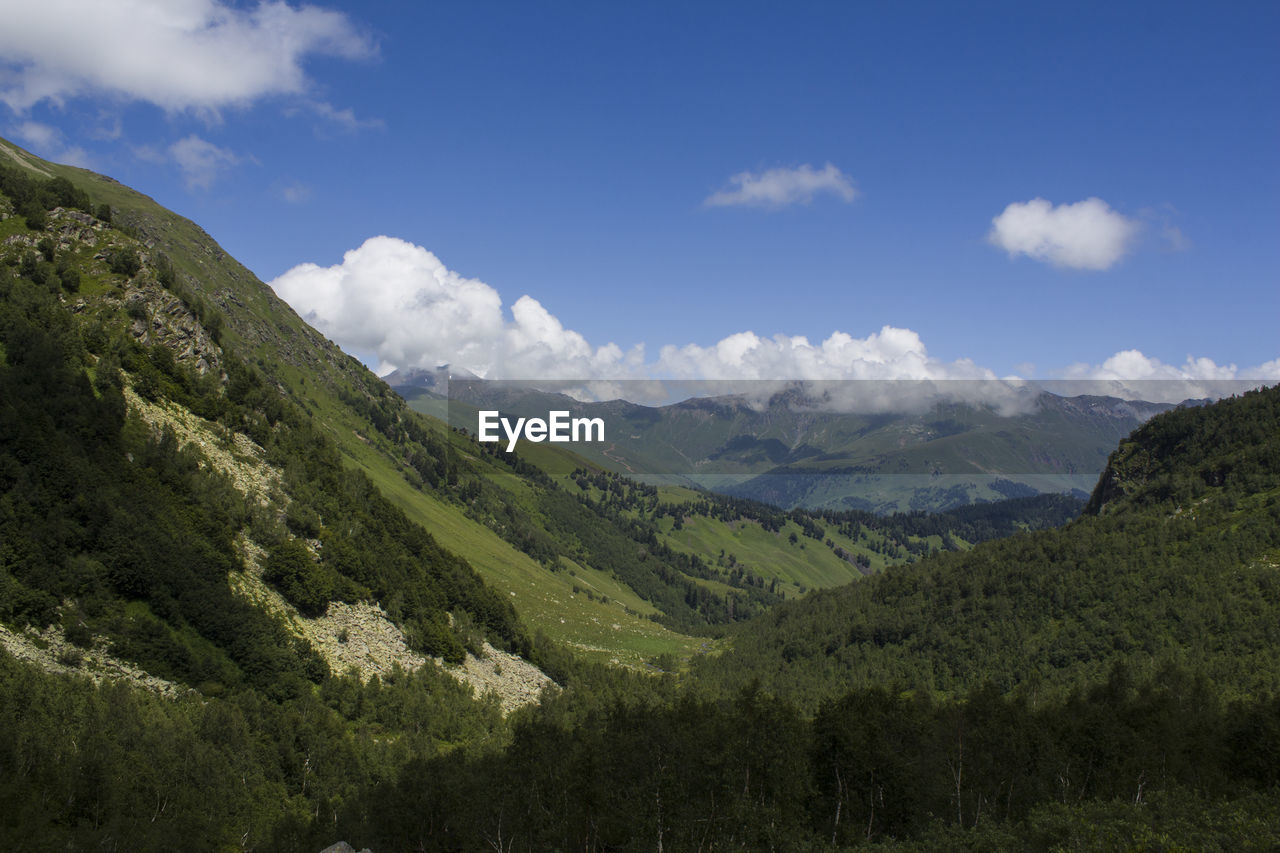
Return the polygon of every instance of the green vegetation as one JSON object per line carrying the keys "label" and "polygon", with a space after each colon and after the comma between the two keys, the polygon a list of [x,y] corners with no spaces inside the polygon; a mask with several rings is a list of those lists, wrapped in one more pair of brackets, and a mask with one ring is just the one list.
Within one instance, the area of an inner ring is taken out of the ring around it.
{"label": "green vegetation", "polygon": [[469,690],[433,668],[363,684],[352,678],[328,678],[318,688],[274,701],[253,690],[235,690],[225,698],[195,695],[168,699],[125,685],[95,686],[83,679],[48,676],[0,652],[0,838],[27,849],[89,849],[116,844],[134,850],[319,850],[333,841],[335,815],[378,785],[398,777],[411,758],[433,756],[496,736],[503,728],[496,705],[474,702]]}
{"label": "green vegetation", "polygon": [[1103,677],[1114,662],[1123,660],[1147,678],[1166,665],[1195,666],[1230,695],[1252,695],[1280,689],[1280,581],[1270,555],[1280,543],[1280,452],[1268,438],[1280,433],[1280,388],[1158,416],[1116,451],[1089,506],[1094,512],[1060,529],[997,539],[965,553],[944,553],[860,583],[790,602],[732,635],[733,652],[705,662],[700,675],[733,689],[752,680],[811,705],[850,684],[961,693],[989,679],[1004,689],[1054,689]]}
{"label": "green vegetation", "polygon": [[1280,842],[1280,819],[1273,800],[1280,776],[1274,757],[1280,748],[1280,706],[1274,698],[1226,704],[1204,683],[1177,669],[1163,672],[1158,680],[1136,683],[1121,669],[1102,682],[1057,702],[1033,706],[987,686],[945,703],[873,690],[848,692],[806,717],[786,702],[749,689],[720,702],[686,697],[658,705],[605,705],[570,718],[554,704],[516,725],[511,745],[499,754],[466,762],[450,757],[413,762],[395,784],[380,786],[338,821],[339,835],[376,849],[478,849],[499,838],[516,850],[578,849],[627,850],[719,848],[827,850],[856,848],[1009,850],[1126,849],[1164,842],[1155,849],[1266,850]]}
{"label": "green vegetation", "polygon": [[[0,510],[0,583],[6,588],[0,618],[18,625],[48,625],[63,602],[74,602],[94,631],[110,638],[119,652],[153,672],[191,684],[251,684],[278,691],[294,677],[315,680],[325,668],[312,652],[301,648],[261,611],[235,596],[226,578],[245,568],[237,562],[234,540],[243,529],[271,549],[265,573],[304,614],[319,615],[331,599],[378,598],[421,651],[460,661],[464,642],[447,628],[446,611],[467,612],[499,645],[529,654],[532,647],[510,606],[482,584],[465,562],[441,549],[423,529],[412,524],[361,475],[344,469],[333,446],[253,370],[223,351],[226,385],[179,365],[165,346],[146,347],[91,318],[83,325],[65,309],[47,285],[0,268],[0,336],[10,357],[0,371],[0,455],[4,492]],[[142,398],[169,400],[264,445],[267,461],[283,472],[290,503],[287,525],[250,505],[225,478],[204,466],[199,454],[166,431],[157,436],[126,414],[122,377],[129,375]],[[324,555],[318,564],[293,535],[316,537]],[[146,603],[145,611],[129,610],[128,602]]]}

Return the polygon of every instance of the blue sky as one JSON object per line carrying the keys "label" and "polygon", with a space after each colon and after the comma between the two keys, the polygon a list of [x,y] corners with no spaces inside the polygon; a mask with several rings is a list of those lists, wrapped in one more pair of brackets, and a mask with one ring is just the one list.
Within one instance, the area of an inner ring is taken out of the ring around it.
{"label": "blue sky", "polygon": [[8,5],[0,38],[0,133],[41,155],[106,172],[194,220],[327,334],[381,369],[450,362],[493,375],[717,375],[752,378],[1011,375],[1280,376],[1280,7],[1273,3],[983,4],[925,3],[327,3],[316,6],[181,0],[120,6],[56,1]]}

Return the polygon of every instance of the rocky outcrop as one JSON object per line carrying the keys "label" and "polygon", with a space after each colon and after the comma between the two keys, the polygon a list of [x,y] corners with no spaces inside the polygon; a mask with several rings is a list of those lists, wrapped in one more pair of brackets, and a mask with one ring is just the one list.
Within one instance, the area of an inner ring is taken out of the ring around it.
{"label": "rocky outcrop", "polygon": [[194,312],[182,299],[162,288],[158,283],[146,279],[132,283],[123,300],[123,306],[132,320],[129,329],[131,335],[145,345],[162,345],[170,349],[178,363],[188,365],[201,375],[211,371],[217,376],[222,376],[222,350]]}
{"label": "rocky outcrop", "polygon": [[510,653],[496,649],[487,642],[483,645],[481,658],[469,653],[461,667],[446,667],[446,671],[463,682],[471,685],[478,696],[492,694],[497,696],[504,715],[526,705],[536,703],[544,689],[555,687],[555,683],[542,671],[524,659]]}

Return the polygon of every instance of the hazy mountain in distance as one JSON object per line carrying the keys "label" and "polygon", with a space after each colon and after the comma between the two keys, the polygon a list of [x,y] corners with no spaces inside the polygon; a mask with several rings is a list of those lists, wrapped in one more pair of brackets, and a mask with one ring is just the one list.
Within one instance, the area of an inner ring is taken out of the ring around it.
{"label": "hazy mountain in distance", "polygon": [[[1008,413],[987,404],[938,398],[923,405],[905,405],[921,386],[916,383],[877,383],[872,390],[889,399],[871,412],[846,411],[829,406],[796,383],[761,400],[742,394],[692,398],[660,406],[643,406],[622,399],[585,403],[535,383],[474,380],[452,384],[450,423],[475,431],[475,409],[488,408],[526,417],[543,416],[552,409],[569,409],[577,416],[602,418],[606,425],[606,443],[574,445],[576,452],[610,469],[655,482],[683,482],[788,508],[938,511],[970,503],[1041,493],[1064,492],[1087,496],[1117,442],[1154,415],[1175,405],[1086,394],[1069,396],[1039,390]],[[414,404],[437,386],[393,374],[387,380]],[[905,412],[893,410],[892,394],[902,392]]]}

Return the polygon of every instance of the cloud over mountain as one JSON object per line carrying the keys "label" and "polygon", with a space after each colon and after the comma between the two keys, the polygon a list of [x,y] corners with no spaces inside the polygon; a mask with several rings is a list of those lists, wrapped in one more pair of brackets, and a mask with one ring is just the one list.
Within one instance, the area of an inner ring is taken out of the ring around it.
{"label": "cloud over mountain", "polygon": [[1088,270],[1105,270],[1117,263],[1126,252],[1139,229],[1138,224],[1115,211],[1103,200],[1093,197],[1079,202],[1054,206],[1042,197],[1026,202],[1009,204],[1001,214],[992,219],[993,227],[986,237],[992,244],[1007,251],[1011,256],[1023,255],[1061,267]]}

